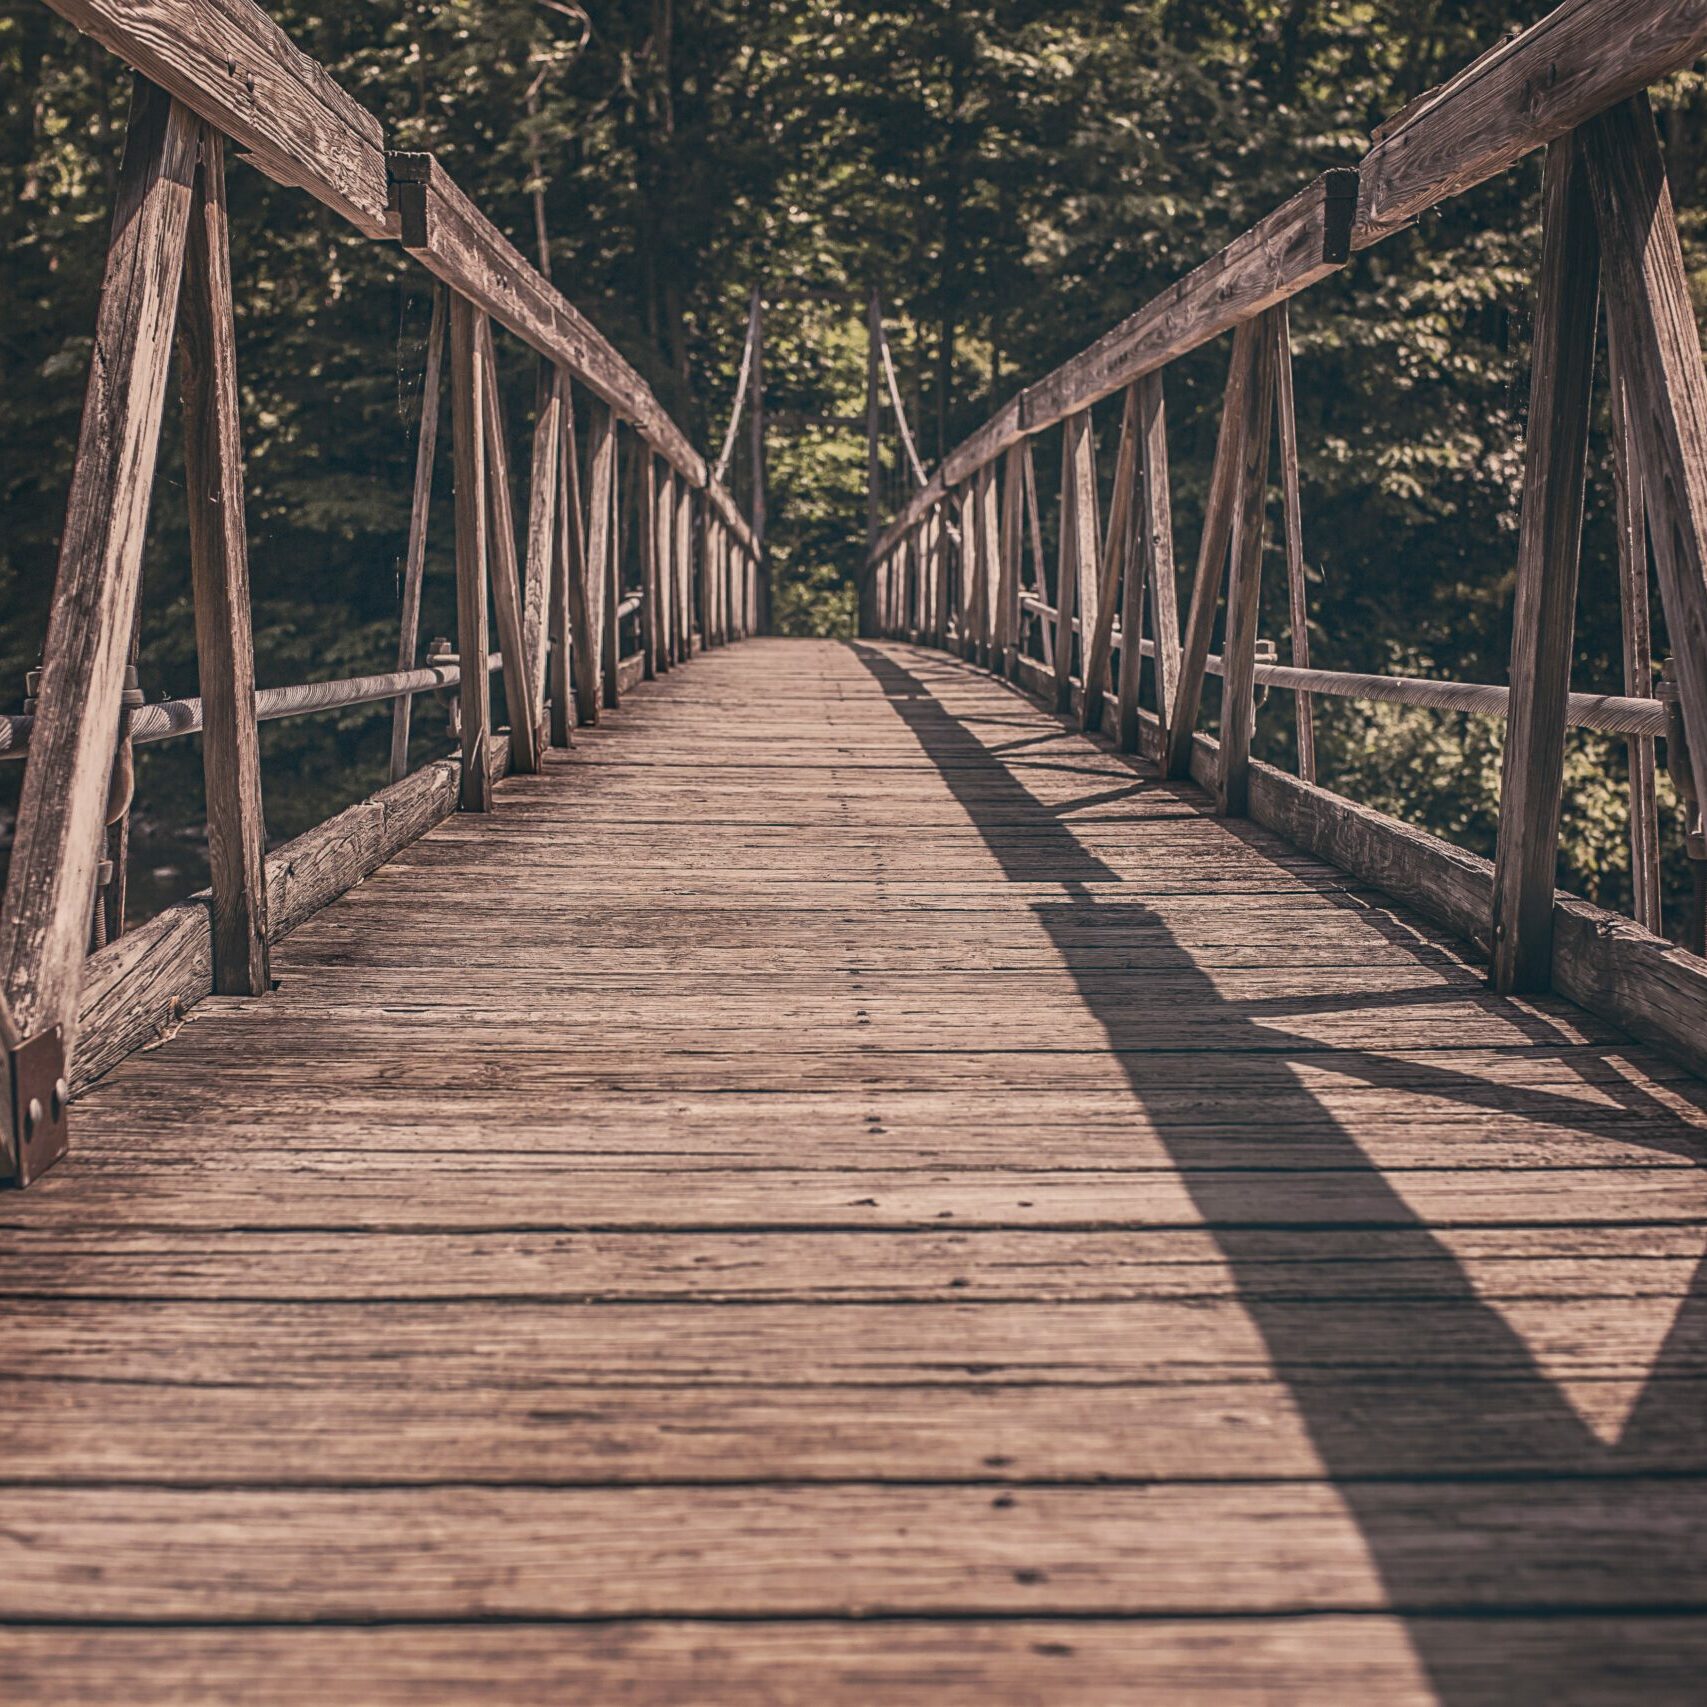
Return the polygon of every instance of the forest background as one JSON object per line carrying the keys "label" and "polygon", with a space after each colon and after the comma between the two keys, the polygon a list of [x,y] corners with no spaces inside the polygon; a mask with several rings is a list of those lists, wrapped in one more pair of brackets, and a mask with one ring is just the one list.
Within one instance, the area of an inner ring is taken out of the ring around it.
{"label": "forest background", "polygon": [[[774,625],[785,634],[850,634],[865,543],[865,302],[878,290],[922,454],[930,463],[1014,392],[1149,298],[1329,166],[1356,163],[1373,126],[1546,7],[1538,0],[931,0],[914,6],[851,0],[371,0],[335,5],[269,0],[267,11],[384,123],[393,147],[432,150],[530,257],[543,225],[555,281],[630,358],[701,446],[722,439],[752,286],[766,294],[767,480]],[[1538,216],[1539,158],[1446,205],[1293,305],[1313,663],[1325,667],[1506,680]],[[365,242],[309,201],[238,163],[229,174],[258,676],[263,686],[392,667],[431,282],[392,245]],[[0,707],[15,708],[44,630],[129,98],[129,73],[36,0],[0,2]],[[1492,851],[1501,725],[1488,719],[1318,701],[1321,780],[1483,853]],[[262,729],[269,839],[292,835],[382,783],[390,712],[380,707]],[[145,569],[141,679],[150,698],[196,691],[176,411],[169,412]],[[133,906],[146,912],[204,882],[199,752],[184,741],[141,754]],[[1579,733],[1570,751],[1561,881],[1608,906],[1630,904],[1622,743]],[[1623,691],[1605,420],[1593,439],[1574,686]],[[1194,554],[1227,354],[1219,344],[1168,372],[1178,559]],[[1707,299],[1707,237],[1698,211],[1707,156],[1707,82],[1691,72],[1655,92],[1697,303]],[[446,433],[429,542],[423,636],[455,632]],[[1291,696],[1275,695],[1261,718],[1258,752],[1291,761]],[[513,434],[525,432],[533,362],[504,339]],[[1262,632],[1288,648],[1278,558],[1269,556]],[[885,505],[909,490],[891,420],[885,435]],[[1674,895],[1685,882],[1674,801],[1661,804]],[[0,766],[0,813],[10,813],[20,766]],[[442,724],[420,717],[420,751],[443,741]]]}

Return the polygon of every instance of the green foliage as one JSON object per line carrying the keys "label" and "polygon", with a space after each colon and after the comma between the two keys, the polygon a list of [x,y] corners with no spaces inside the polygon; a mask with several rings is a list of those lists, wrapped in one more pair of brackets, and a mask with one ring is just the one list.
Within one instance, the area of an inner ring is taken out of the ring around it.
{"label": "green foliage", "polygon": [[[768,501],[776,625],[790,633],[846,633],[865,542],[864,302],[880,290],[909,411],[928,462],[996,405],[1172,281],[1327,166],[1356,161],[1375,124],[1542,8],[1499,0],[799,0],[593,0],[588,34],[539,0],[370,0],[360,7],[274,0],[269,11],[409,148],[431,148],[531,256],[539,191],[554,277],[639,368],[699,443],[719,441],[731,401],[749,287],[767,292]],[[1315,662],[1504,680],[1518,509],[1539,170],[1534,161],[1442,207],[1299,300],[1293,315]],[[429,306],[425,279],[394,247],[360,240],[304,198],[234,164],[231,192],[259,677],[265,684],[389,665]],[[7,526],[0,538],[0,699],[12,699],[41,642],[125,116],[128,74],[35,0],[0,3],[0,230],[5,256],[0,417]],[[1498,790],[1496,730],[1478,722],[1339,705],[1322,711],[1323,780],[1485,851]],[[267,731],[268,827],[285,835],[373,787],[383,758],[385,715],[362,712]],[[152,694],[195,690],[176,423],[169,417],[145,573],[144,682]],[[1608,901],[1627,892],[1618,747],[1573,747],[1564,877]],[[1167,377],[1180,561],[1195,553],[1225,358],[1216,347]],[[1623,688],[1604,434],[1593,445],[1576,685]],[[1693,275],[1707,279],[1698,187],[1707,153],[1702,79],[1680,76],[1658,98]],[[147,756],[141,805],[169,831],[199,817],[199,756],[182,744]],[[424,636],[453,629],[448,453],[442,453],[430,536]],[[500,339],[517,445],[532,395],[532,358]],[[909,488],[892,430],[883,448],[885,502]],[[1281,758],[1292,740],[1285,713],[1267,713],[1262,740]],[[1268,598],[1263,629],[1287,648],[1279,590]],[[734,481],[751,488],[744,434]]]}

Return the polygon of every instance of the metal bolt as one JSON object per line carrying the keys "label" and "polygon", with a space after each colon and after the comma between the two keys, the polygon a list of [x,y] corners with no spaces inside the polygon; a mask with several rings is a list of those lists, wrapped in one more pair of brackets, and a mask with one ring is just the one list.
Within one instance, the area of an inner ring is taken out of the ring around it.
{"label": "metal bolt", "polygon": [[31,1097],[25,1112],[25,1135],[26,1141],[33,1139],[37,1128],[43,1120],[45,1112],[40,1099]]}
{"label": "metal bolt", "polygon": [[69,1102],[69,1088],[67,1080],[62,1076],[56,1079],[53,1089],[51,1102],[53,1117],[56,1123],[63,1118]]}

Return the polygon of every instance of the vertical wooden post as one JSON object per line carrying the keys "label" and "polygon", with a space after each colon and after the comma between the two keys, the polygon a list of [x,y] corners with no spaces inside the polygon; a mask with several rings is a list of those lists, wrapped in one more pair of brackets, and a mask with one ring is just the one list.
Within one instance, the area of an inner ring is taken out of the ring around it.
{"label": "vertical wooden post", "polygon": [[672,482],[675,498],[674,543],[676,599],[676,650],[679,661],[686,662],[692,658],[692,584],[694,535],[693,530],[693,490],[684,477]]}
{"label": "vertical wooden post", "polygon": [[1256,320],[1246,320],[1236,328],[1199,550],[1175,695],[1173,716],[1168,726],[1165,771],[1169,777],[1184,778],[1190,776],[1190,757],[1223,574],[1226,564],[1246,426],[1247,393],[1258,332]]}
{"label": "vertical wooden post", "polygon": [[594,396],[588,403],[588,490],[586,503],[585,546],[578,610],[574,610],[575,682],[578,721],[584,725],[597,725],[603,703],[603,663],[606,592],[609,576],[615,447],[613,418],[609,406]]}
{"label": "vertical wooden post", "polygon": [[[1612,462],[1618,542],[1624,692],[1630,697],[1649,697],[1653,691],[1646,515],[1640,464],[1616,342],[1609,342]],[[1662,929],[1662,915],[1654,737],[1641,734],[1627,738],[1628,795],[1634,918],[1644,927],[1658,935]]]}
{"label": "vertical wooden post", "polygon": [[[1291,637],[1291,657],[1294,668],[1309,669],[1310,663],[1292,355],[1287,304],[1283,302],[1271,311],[1276,342],[1275,370]],[[1316,778],[1312,694],[1302,687],[1294,692],[1299,778],[1313,784]]]}
{"label": "vertical wooden post", "polygon": [[[1032,443],[1027,439],[1022,442],[1023,478],[1033,573],[1032,591],[1041,599],[1048,593],[1040,513],[1039,486]],[[1040,648],[1044,665],[1052,672],[1054,667],[1054,649],[1053,626],[1046,620],[1039,617]]]}
{"label": "vertical wooden post", "polygon": [[[880,392],[881,304],[878,292],[873,289],[868,306],[867,399],[866,407],[867,533],[867,562],[881,532],[881,403]],[[867,624],[876,616],[862,578],[860,598],[859,630],[862,635],[869,632]]]}
{"label": "vertical wooden post", "polygon": [[950,498],[958,513],[958,529],[961,543],[958,558],[956,619],[958,648],[961,656],[969,660],[975,659],[978,618],[977,597],[982,578],[979,534],[974,481],[969,481]]}
{"label": "vertical wooden post", "polygon": [[1223,657],[1223,685],[1219,748],[1219,811],[1226,816],[1244,816],[1248,811],[1249,756],[1254,722],[1254,670],[1264,538],[1269,449],[1274,411],[1276,338],[1270,310],[1260,317],[1252,349],[1251,374],[1243,412],[1238,489],[1231,546],[1231,563]]}
{"label": "vertical wooden post", "polygon": [[[440,411],[448,297],[446,287],[438,283],[433,290],[409,527],[405,561],[397,666],[398,671],[413,669],[418,645],[421,590]],[[403,694],[394,701],[389,773],[392,783],[407,775],[413,695]]]}
{"label": "vertical wooden post", "polygon": [[986,668],[999,669],[999,643],[1001,588],[1001,510],[996,468],[993,460],[979,470],[976,493],[976,503],[979,515],[979,558],[981,574],[979,593],[979,662]]}
{"label": "vertical wooden post", "polygon": [[658,505],[656,461],[649,447],[637,437],[637,529],[641,583],[640,623],[643,679],[652,681],[660,672],[662,636],[658,540]]}
{"label": "vertical wooden post", "polygon": [[1137,388],[1135,383],[1126,387],[1108,522],[1102,552],[1101,579],[1094,626],[1083,637],[1084,685],[1081,725],[1087,732],[1100,728],[1104,709],[1104,685],[1109,670],[1116,605],[1127,554],[1125,547],[1136,477],[1138,418]]}
{"label": "vertical wooden post", "polygon": [[[1086,409],[1069,416],[1064,424],[1061,535],[1058,577],[1055,672],[1057,711],[1066,716],[1072,712],[1072,670],[1075,614],[1083,642],[1080,649],[1082,666],[1089,661],[1090,643],[1098,616],[1100,585],[1095,443],[1090,410]],[[1084,692],[1088,700],[1091,684],[1084,680]]]}
{"label": "vertical wooden post", "polygon": [[567,371],[553,369],[553,383],[557,393],[559,434],[557,520],[553,533],[551,585],[549,602],[551,743],[560,748],[571,747],[577,714],[573,659],[584,654],[578,632],[585,622],[585,545],[571,383]]}
{"label": "vertical wooden post", "polygon": [[482,345],[482,370],[487,499],[489,511],[489,564],[493,607],[496,615],[510,737],[512,769],[521,774],[537,773],[540,766],[536,719],[539,697],[532,680],[532,653],[527,643],[517,553],[508,455],[497,383],[495,354],[488,316],[482,315],[476,331]]}
{"label": "vertical wooden post", "polygon": [[1641,482],[1666,627],[1676,664],[1680,700],[1698,799],[1707,800],[1707,378],[1668,185],[1646,95],[1612,108],[1582,129],[1607,281],[1608,342],[1620,372],[1631,436],[1640,455]]}
{"label": "vertical wooden post", "polygon": [[531,447],[529,497],[526,543],[523,635],[530,680],[535,696],[531,715],[537,745],[545,744],[549,628],[548,603],[558,531],[558,467],[561,450],[561,403],[554,365],[541,360],[537,390],[537,406]]}
{"label": "vertical wooden post", "polygon": [[1020,639],[1019,600],[1023,539],[1024,470],[1022,448],[1016,444],[1005,453],[1002,477],[999,528],[999,556],[996,603],[997,613],[992,642],[998,653],[993,665],[1004,675],[1014,677]]}
{"label": "vertical wooden post", "polygon": [[931,509],[925,521],[926,558],[929,568],[931,597],[930,642],[939,648],[947,649],[949,642],[951,599],[951,582],[947,525],[947,508],[949,500],[945,499]]}
{"label": "vertical wooden post", "polygon": [[1515,599],[1508,722],[1503,764],[1493,900],[1493,985],[1500,993],[1545,990],[1551,982],[1552,921],[1565,738],[1599,291],[1599,249],[1581,139],[1573,133],[1552,142],[1545,157],[1543,237],[1534,332]]}
{"label": "vertical wooden post", "polygon": [[611,430],[610,472],[605,494],[608,503],[606,542],[603,566],[602,606],[603,618],[601,635],[603,704],[615,710],[620,704],[620,619],[618,609],[622,599],[623,563],[623,542],[621,527],[623,497],[621,444],[617,425],[613,419]]}
{"label": "vertical wooden post", "polygon": [[455,498],[458,650],[460,661],[459,703],[461,730],[460,804],[463,811],[484,812],[491,809],[492,791],[487,756],[487,738],[490,716],[489,676],[488,595],[484,342],[478,332],[483,315],[459,294],[452,298],[450,311]]}
{"label": "vertical wooden post", "polygon": [[[1138,395],[1142,516],[1139,521],[1155,643],[1154,680],[1164,750],[1173,715],[1178,676],[1180,643],[1176,575],[1171,517],[1171,498],[1163,374],[1156,370],[1138,381]],[[1120,744],[1123,751],[1138,752],[1140,745],[1137,713],[1142,656],[1134,646],[1130,678],[1122,669]]]}
{"label": "vertical wooden post", "polygon": [[657,537],[658,577],[660,588],[660,665],[663,670],[670,670],[677,661],[676,636],[678,617],[675,538],[676,498],[676,473],[666,461],[660,464],[657,497]]}
{"label": "vertical wooden post", "polygon": [[766,481],[764,385],[764,312],[761,286],[755,282],[752,295],[753,354],[749,421],[752,492],[750,521],[756,545],[756,555],[751,566],[753,599],[749,632],[759,632],[768,625],[769,602],[765,571],[765,551],[768,520]]}
{"label": "vertical wooden post", "polygon": [[[138,77],[97,317],[94,346],[47,631],[44,659],[0,926],[0,963],[18,1044],[27,1045],[58,1027],[65,1057],[72,1051],[110,773],[116,750],[124,675],[133,625],[201,128],[193,114]],[[64,1151],[64,1119],[30,1123],[14,1116],[10,1095],[0,1095],[8,1116],[0,1167],[25,1183]]]}
{"label": "vertical wooden post", "polygon": [[203,709],[203,757],[213,915],[213,988],[218,994],[259,995],[270,989],[264,868],[265,836],[257,731],[245,508],[222,135],[204,124],[189,230],[179,320],[186,490],[199,677]]}

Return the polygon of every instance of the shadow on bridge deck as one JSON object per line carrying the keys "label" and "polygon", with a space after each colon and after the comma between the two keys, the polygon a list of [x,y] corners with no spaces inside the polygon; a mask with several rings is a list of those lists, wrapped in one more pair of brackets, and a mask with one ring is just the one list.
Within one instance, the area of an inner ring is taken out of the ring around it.
{"label": "shadow on bridge deck", "polygon": [[119,1069],[79,1106],[73,1158],[0,1215],[7,1453],[0,1552],[0,1673],[9,1698],[359,1700],[1316,1701],[1693,1701],[1707,1652],[1701,1259],[1707,1244],[1703,1098],[1692,1080],[1561,1003],[1497,1001],[1444,938],[1270,835],[1208,818],[1197,790],[1158,783],[952,659],[898,647],[754,641],[670,675],[543,777],[505,784],[491,825],[446,824],[286,943],[273,998],[209,1003],[175,1040]]}

